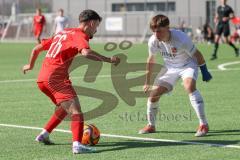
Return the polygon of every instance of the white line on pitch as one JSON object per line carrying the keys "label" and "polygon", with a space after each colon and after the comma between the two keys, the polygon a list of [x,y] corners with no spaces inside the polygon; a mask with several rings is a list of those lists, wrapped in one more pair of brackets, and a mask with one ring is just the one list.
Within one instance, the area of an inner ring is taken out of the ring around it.
{"label": "white line on pitch", "polygon": [[[205,145],[213,147],[233,148],[235,148],[240,149],[240,146],[236,145],[229,145],[221,144],[209,143],[205,143],[190,141],[173,140],[165,139],[150,138],[138,137],[128,136],[118,135],[106,134],[102,134],[100,135],[104,137],[117,138],[133,140],[144,141],[160,142],[177,143],[193,145]],[[4,127],[17,128],[27,129],[36,130],[42,130],[42,128],[37,127],[23,126],[19,125],[5,124],[0,124],[0,126]],[[55,129],[54,131],[66,133],[71,133],[71,131],[62,129]]]}
{"label": "white line on pitch", "polygon": [[[38,80],[36,79],[18,79],[16,80],[4,80],[0,81],[0,83],[9,83],[24,82],[33,82]],[[95,76],[80,76],[70,77],[70,79],[74,79],[85,78],[95,78],[93,77],[102,78],[108,78],[112,76],[110,75],[99,75]],[[141,75],[140,73],[133,73],[131,74],[127,74],[131,76]],[[122,76],[124,75],[118,74],[118,75],[114,75],[115,77]],[[143,72],[142,74],[144,74]]]}
{"label": "white line on pitch", "polygon": [[0,83],[9,83],[22,82],[32,82],[37,80],[35,79],[19,79],[17,80],[4,80],[0,81]]}
{"label": "white line on pitch", "polygon": [[[25,82],[33,82],[37,80],[35,79],[19,79],[15,80],[1,80],[0,83],[10,83]],[[218,69],[210,69],[209,71],[213,72],[226,71],[239,71],[240,69],[240,68],[230,68],[222,70]],[[107,78],[111,77],[111,75],[98,75],[97,78]],[[145,73],[132,73],[127,75],[131,76],[143,75]],[[83,78],[85,77],[83,76],[78,76],[76,77],[71,77],[71,79],[76,79]],[[114,75],[117,76],[123,76],[120,74],[118,75]],[[91,76],[87,77],[84,78],[92,78],[91,77]],[[94,77],[93,75],[92,77]]]}
{"label": "white line on pitch", "polygon": [[224,70],[228,70],[230,69],[224,67],[231,65],[238,64],[240,63],[240,61],[234,61],[236,62],[231,62],[225,63],[218,65],[218,69],[223,71]]}

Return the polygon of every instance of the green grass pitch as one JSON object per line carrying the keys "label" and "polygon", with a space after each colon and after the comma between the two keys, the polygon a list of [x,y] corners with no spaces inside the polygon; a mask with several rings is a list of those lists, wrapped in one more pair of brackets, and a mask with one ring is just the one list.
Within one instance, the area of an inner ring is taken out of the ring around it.
{"label": "green grass pitch", "polygon": [[[239,95],[240,91],[239,83],[240,79],[240,63],[228,66],[226,66],[227,70],[223,71],[218,70],[218,65],[230,62],[240,62],[239,58],[235,57],[234,52],[231,48],[225,45],[221,45],[219,49],[219,58],[215,61],[209,61],[214,46],[201,44],[196,47],[204,54],[208,67],[211,71],[213,78],[212,82],[206,83],[202,82],[200,72],[197,87],[203,95],[205,102],[205,108],[210,127],[210,131],[208,136],[200,138],[193,137],[198,124],[196,116],[189,102],[188,97],[179,81],[174,90],[170,95],[166,95],[161,98],[160,103],[161,116],[158,117],[157,124],[157,133],[146,135],[137,135],[138,130],[146,124],[146,98],[136,98],[136,105],[130,106],[121,99],[113,85],[111,78],[111,64],[104,64],[99,76],[96,81],[91,83],[85,82],[82,78],[86,71],[87,67],[85,66],[80,67],[71,73],[73,84],[112,93],[118,100],[117,108],[104,115],[88,121],[86,123],[93,123],[105,134],[172,140],[205,143],[201,145],[197,144],[187,144],[175,142],[166,142],[144,141],[129,139],[106,137],[102,136],[98,145],[95,146],[98,152],[93,154],[73,155],[71,151],[71,134],[59,132],[54,132],[50,137],[57,145],[46,146],[38,144],[34,141],[35,137],[40,131],[38,130],[0,126],[0,159],[19,160],[19,159],[34,160],[67,160],[72,159],[91,160],[89,159],[98,160],[128,159],[135,160],[145,159],[158,160],[182,160],[219,159],[238,160],[240,155],[240,131],[239,127],[240,101]],[[47,97],[38,90],[35,80],[39,71],[45,53],[42,53],[36,63],[34,70],[25,75],[21,74],[21,68],[28,60],[33,44],[29,44],[1,43],[0,49],[0,124],[9,124],[22,126],[43,127],[46,122],[54,110],[54,106]],[[147,44],[135,44],[128,50],[117,50],[109,52],[104,51],[104,44],[91,44],[92,48],[101,53],[107,56],[111,56],[117,53],[124,53],[127,57],[128,63],[145,63],[147,56]],[[101,104],[100,100],[85,96],[79,96],[83,111],[86,112],[95,108]],[[65,121],[57,128],[62,129],[69,130],[69,121]],[[233,145],[237,148],[233,148],[214,146],[210,146],[208,144]],[[141,73],[130,73],[129,79],[138,77]],[[141,91],[142,86],[136,86],[130,90]],[[161,59],[159,55],[159,63],[161,63]]]}

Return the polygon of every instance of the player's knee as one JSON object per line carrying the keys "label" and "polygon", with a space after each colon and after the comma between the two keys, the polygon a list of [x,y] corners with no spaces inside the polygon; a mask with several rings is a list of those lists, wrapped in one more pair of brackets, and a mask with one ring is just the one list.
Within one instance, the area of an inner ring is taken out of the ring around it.
{"label": "player's knee", "polygon": [[61,105],[63,107],[67,110],[69,110],[67,111],[71,114],[79,114],[81,113],[81,109],[80,104],[78,101],[79,100],[75,98],[67,101],[62,102]]}
{"label": "player's knee", "polygon": [[190,89],[186,90],[188,94],[190,94],[196,91],[196,88],[188,88]]}
{"label": "player's knee", "polygon": [[148,100],[153,103],[159,101],[160,98],[163,93],[164,95],[165,90],[160,90],[162,89],[158,87],[156,88],[151,92],[149,97]]}
{"label": "player's knee", "polygon": [[149,99],[150,102],[154,103],[159,101],[160,96],[150,96]]}
{"label": "player's knee", "polygon": [[215,43],[219,43],[220,38],[221,37],[217,36],[215,38]]}
{"label": "player's knee", "polygon": [[190,86],[185,86],[185,89],[188,94],[193,93],[196,89],[197,88],[193,85],[188,85]]}
{"label": "player's knee", "polygon": [[196,89],[196,81],[194,79],[190,78],[186,78],[185,80],[184,78],[184,87],[187,93],[189,94],[195,91]]}
{"label": "player's knee", "polygon": [[78,110],[72,110],[71,114],[81,114],[82,112]]}
{"label": "player's knee", "polygon": [[69,112],[72,114],[81,114],[82,113],[80,107],[81,106],[72,106],[69,108]]}

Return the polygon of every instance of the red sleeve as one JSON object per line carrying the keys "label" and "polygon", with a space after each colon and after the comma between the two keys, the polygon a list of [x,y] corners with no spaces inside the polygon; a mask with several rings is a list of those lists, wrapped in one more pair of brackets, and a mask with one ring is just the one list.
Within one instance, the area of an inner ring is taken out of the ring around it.
{"label": "red sleeve", "polygon": [[88,40],[87,41],[84,37],[80,36],[79,37],[75,37],[74,43],[76,44],[74,46],[79,50],[77,51],[81,51],[83,49],[89,49],[90,48]]}
{"label": "red sleeve", "polygon": [[50,39],[43,39],[41,42],[42,45],[44,50],[48,50],[50,47],[52,43],[52,38],[48,38]]}

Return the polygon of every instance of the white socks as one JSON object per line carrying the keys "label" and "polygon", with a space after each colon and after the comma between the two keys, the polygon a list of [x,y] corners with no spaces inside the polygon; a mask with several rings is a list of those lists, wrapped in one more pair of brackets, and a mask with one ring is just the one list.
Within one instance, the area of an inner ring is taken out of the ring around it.
{"label": "white socks", "polygon": [[156,117],[158,112],[158,106],[159,108],[158,102],[152,102],[149,100],[148,99],[147,106],[147,116],[148,124],[152,126],[155,126]]}
{"label": "white socks", "polygon": [[83,144],[79,143],[81,142],[75,141],[73,142],[73,146],[81,146]]}
{"label": "white socks", "polygon": [[202,97],[199,91],[197,90],[196,89],[193,93],[189,94],[189,97],[191,104],[195,111],[199,120],[199,123],[202,124],[207,124],[207,121],[204,110],[204,102]]}
{"label": "white socks", "polygon": [[[202,124],[206,124],[208,123],[205,115],[204,108],[204,102],[202,97],[199,91],[197,90],[196,89],[193,93],[189,94],[189,97],[191,104],[194,109],[199,120],[199,123]],[[152,126],[155,126],[156,118],[158,111],[159,106],[158,102],[152,102],[149,100],[148,99],[147,106],[147,116],[148,124]]]}

